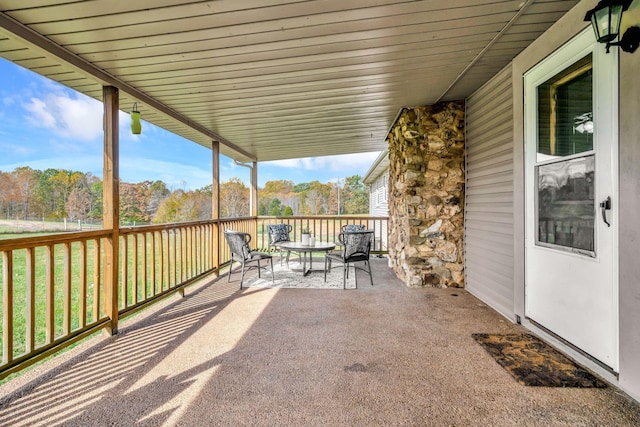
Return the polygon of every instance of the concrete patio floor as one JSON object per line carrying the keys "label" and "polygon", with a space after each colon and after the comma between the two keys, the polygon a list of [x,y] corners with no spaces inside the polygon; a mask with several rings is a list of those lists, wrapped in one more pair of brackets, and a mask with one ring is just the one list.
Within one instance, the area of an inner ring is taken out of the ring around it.
{"label": "concrete patio floor", "polygon": [[262,425],[267,426],[497,426],[536,425],[640,426],[640,407],[614,387],[595,389],[528,387],[520,385],[471,338],[473,332],[517,332],[523,329],[511,323],[462,289],[415,289],[405,287],[386,266],[386,259],[374,259],[374,287],[363,274],[358,290],[284,289],[238,289],[238,275],[232,276],[232,281],[211,279],[191,288],[183,299],[177,296],[123,323],[120,335],[108,338],[96,337],[0,387],[0,425],[23,426],[166,426]]}

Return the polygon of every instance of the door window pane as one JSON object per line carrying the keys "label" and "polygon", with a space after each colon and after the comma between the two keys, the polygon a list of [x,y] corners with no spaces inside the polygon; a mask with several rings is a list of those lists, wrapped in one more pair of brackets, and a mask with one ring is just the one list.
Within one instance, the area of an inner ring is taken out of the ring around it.
{"label": "door window pane", "polygon": [[589,55],[538,86],[538,137],[537,158],[538,162],[593,150],[593,130],[592,83],[592,57]]}
{"label": "door window pane", "polygon": [[536,167],[537,177],[538,243],[561,246],[568,248],[575,249],[579,252],[594,252],[594,219],[595,211],[594,194],[595,160],[593,155],[549,164]]}

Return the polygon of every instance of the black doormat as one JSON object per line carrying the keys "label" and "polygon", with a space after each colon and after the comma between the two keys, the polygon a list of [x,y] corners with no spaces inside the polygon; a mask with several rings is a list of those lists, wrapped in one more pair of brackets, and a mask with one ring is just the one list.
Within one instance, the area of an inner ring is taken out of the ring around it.
{"label": "black doormat", "polygon": [[606,384],[549,345],[532,335],[525,333],[521,334],[472,334],[473,338],[484,347],[486,351],[520,383],[529,386],[599,388],[605,388]]}

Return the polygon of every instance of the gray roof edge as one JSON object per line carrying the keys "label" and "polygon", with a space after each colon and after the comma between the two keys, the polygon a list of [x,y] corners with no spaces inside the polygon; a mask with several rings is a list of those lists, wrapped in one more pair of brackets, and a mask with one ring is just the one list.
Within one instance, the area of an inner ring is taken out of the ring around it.
{"label": "gray roof edge", "polygon": [[373,183],[389,166],[389,159],[388,155],[389,153],[388,149],[384,149],[376,159],[371,166],[363,179],[364,183],[369,185]]}

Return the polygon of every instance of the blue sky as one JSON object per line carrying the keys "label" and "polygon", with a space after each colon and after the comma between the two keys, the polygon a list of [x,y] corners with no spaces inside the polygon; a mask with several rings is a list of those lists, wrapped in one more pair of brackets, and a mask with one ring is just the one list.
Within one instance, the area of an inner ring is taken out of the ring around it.
{"label": "blue sky", "polygon": [[[0,171],[9,172],[20,166],[28,166],[34,169],[56,168],[88,172],[102,178],[102,104],[94,100],[0,58]],[[142,135],[132,135],[129,130],[130,122],[129,114],[120,111],[120,180],[134,183],[146,180],[162,180],[172,189],[191,189],[200,188],[211,183],[211,151],[205,148],[143,121]],[[313,181],[328,182],[356,174],[364,176],[379,153],[366,153],[354,155],[319,157],[258,163],[259,187],[269,180],[286,179],[297,183]],[[232,160],[223,156],[221,160],[221,181],[227,181],[234,176],[248,183],[250,170],[234,164]]]}

